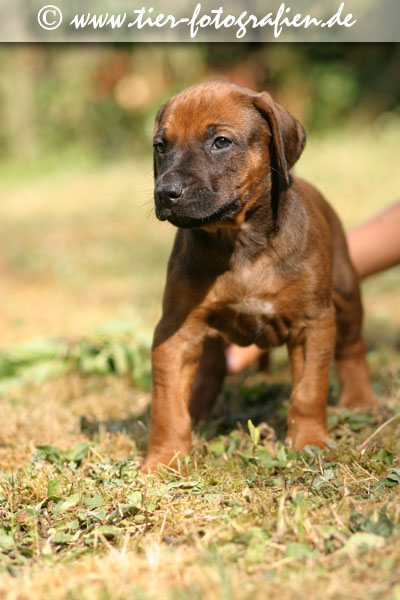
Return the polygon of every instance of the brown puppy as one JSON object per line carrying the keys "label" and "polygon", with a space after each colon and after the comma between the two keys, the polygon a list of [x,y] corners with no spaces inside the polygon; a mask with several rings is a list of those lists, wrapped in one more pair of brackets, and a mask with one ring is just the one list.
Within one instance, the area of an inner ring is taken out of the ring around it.
{"label": "brown puppy", "polygon": [[310,444],[322,447],[327,443],[326,410],[330,364],[334,354],[341,387],[341,405],[348,407],[374,403],[361,333],[362,310],[357,278],[350,262],[343,230],[336,214],[314,187],[289,173],[306,144],[303,126],[265,93],[260,94],[227,82],[209,82],[190,87],[169,100],[157,114],[154,141],[155,200],[157,217],[179,227],[169,262],[162,317],[155,331],[152,356],[153,370],[152,421],[148,454],[143,469],[150,472],[160,464],[173,464],[191,450],[191,415],[198,419],[206,417],[221,387],[225,371],[224,346],[228,341],[244,346],[254,343],[265,349],[284,344],[288,346],[293,382],[288,418],[288,439],[297,451]]}

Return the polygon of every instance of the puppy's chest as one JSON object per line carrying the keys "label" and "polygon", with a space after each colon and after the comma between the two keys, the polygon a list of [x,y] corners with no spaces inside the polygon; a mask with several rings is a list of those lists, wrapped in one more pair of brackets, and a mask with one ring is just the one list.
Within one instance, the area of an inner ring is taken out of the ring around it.
{"label": "puppy's chest", "polygon": [[230,342],[245,346],[255,343],[262,348],[269,348],[286,343],[292,334],[298,331],[301,325],[301,300],[294,301],[296,296],[290,288],[285,291],[277,289],[276,281],[267,282],[261,279],[257,280],[248,285],[242,282],[234,282],[227,288],[231,293],[214,303],[208,317],[208,324],[219,332]]}
{"label": "puppy's chest", "polygon": [[272,299],[266,299],[253,296],[248,297],[240,297],[234,300],[227,305],[232,310],[238,315],[242,314],[249,317],[260,318],[269,321],[277,317],[279,310],[279,305]]}

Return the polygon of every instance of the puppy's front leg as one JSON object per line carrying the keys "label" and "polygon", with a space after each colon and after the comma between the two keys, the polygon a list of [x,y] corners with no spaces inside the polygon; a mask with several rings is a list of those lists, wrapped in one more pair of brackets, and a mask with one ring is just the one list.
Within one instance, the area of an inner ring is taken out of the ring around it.
{"label": "puppy's front leg", "polygon": [[289,350],[293,381],[293,388],[288,413],[288,440],[292,443],[294,450],[300,450],[307,445],[312,445],[324,447],[329,437],[326,422],[326,408],[329,385],[329,370],[334,350],[336,329],[335,325],[334,308],[332,306],[325,310],[307,327],[304,338],[301,343],[289,344]]}
{"label": "puppy's front leg", "polygon": [[182,460],[183,456],[190,452],[191,442],[191,423],[189,411],[189,401],[191,388],[198,364],[204,338],[204,328],[186,322],[177,329],[170,317],[163,317],[155,331],[152,354],[152,374],[153,382],[151,430],[149,440],[148,454],[142,470],[146,472],[154,471],[159,464],[176,466],[178,459]]}

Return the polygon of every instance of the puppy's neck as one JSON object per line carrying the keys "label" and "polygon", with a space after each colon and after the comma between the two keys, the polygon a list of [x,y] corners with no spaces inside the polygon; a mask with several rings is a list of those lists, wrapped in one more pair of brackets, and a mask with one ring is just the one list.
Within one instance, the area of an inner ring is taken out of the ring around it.
{"label": "puppy's neck", "polygon": [[203,229],[179,230],[177,241],[182,252],[181,257],[189,272],[196,275],[196,279],[211,279],[233,269],[248,269],[262,255],[267,259],[271,267],[275,267],[278,272],[296,273],[303,260],[308,234],[307,215],[302,201],[293,190],[290,189],[280,195],[278,212],[274,216],[267,200],[261,200],[254,204],[248,212],[243,223],[235,228],[221,227],[212,232]]}
{"label": "puppy's neck", "polygon": [[231,222],[220,224],[214,224],[201,229],[191,230],[190,234],[198,245],[207,247],[220,256],[229,256],[235,253],[246,254],[249,259],[255,258],[262,252],[273,252],[277,244],[280,245],[284,238],[286,243],[290,245],[290,240],[293,236],[293,223],[297,224],[294,228],[298,229],[303,220],[302,210],[298,205],[298,200],[290,189],[281,193],[278,202],[274,202],[271,197],[259,199],[250,206],[239,223]]}

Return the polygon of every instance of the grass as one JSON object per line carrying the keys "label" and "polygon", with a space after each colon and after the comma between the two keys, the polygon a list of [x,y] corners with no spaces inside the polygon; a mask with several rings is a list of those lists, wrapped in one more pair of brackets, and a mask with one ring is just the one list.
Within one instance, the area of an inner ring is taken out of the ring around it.
{"label": "grass", "polygon": [[[251,372],[229,379],[210,423],[195,431],[193,452],[186,462],[187,473],[165,469],[157,476],[142,476],[139,471],[145,449],[149,418],[149,386],[140,376],[147,373],[146,340],[158,317],[167,258],[174,230],[151,216],[151,162],[123,161],[101,168],[91,165],[17,177],[15,169],[3,178],[0,229],[2,244],[0,270],[2,285],[0,331],[3,349],[0,366],[10,379],[1,396],[0,469],[0,597],[9,600],[113,600],[167,598],[173,600],[251,598],[400,599],[400,445],[398,433],[400,422],[398,268],[369,280],[363,286],[366,314],[365,330],[374,387],[383,400],[375,414],[352,413],[334,408],[338,384],[331,378],[329,426],[337,448],[294,453],[283,445],[290,379],[284,350],[275,351],[268,374]],[[387,128],[367,133],[337,132],[328,138],[312,139],[297,171],[319,185],[334,205],[348,228],[363,220],[399,196],[392,173],[399,150],[399,133]],[[56,361],[69,367],[50,380],[43,365],[54,365]],[[143,355],[134,352],[143,343]]]}

